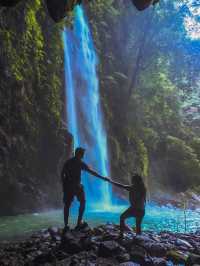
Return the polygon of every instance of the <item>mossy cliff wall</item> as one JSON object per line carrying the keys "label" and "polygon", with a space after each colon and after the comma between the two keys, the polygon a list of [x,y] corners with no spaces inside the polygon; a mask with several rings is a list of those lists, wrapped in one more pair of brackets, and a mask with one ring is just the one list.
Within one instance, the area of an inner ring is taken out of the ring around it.
{"label": "mossy cliff wall", "polygon": [[43,1],[39,0],[31,0],[29,1],[23,1],[14,8],[1,8],[0,11],[0,215],[12,214],[40,209],[49,206],[58,206],[61,201],[59,193],[60,190],[59,163],[61,159],[70,149],[70,138],[61,119],[65,120],[64,102],[63,65],[63,51],[61,33],[63,25],[53,23],[48,15]]}

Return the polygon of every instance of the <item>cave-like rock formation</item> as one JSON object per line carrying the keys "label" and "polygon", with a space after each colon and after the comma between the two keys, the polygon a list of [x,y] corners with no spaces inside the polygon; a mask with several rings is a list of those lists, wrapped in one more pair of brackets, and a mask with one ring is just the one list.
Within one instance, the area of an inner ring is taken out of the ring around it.
{"label": "cave-like rock formation", "polygon": [[143,10],[150,6],[152,3],[153,5],[159,2],[159,0],[132,0],[132,2],[138,10],[142,11]]}
{"label": "cave-like rock formation", "polygon": [[9,7],[16,5],[17,3],[21,1],[22,0],[0,0],[0,5],[4,6]]}
{"label": "cave-like rock formation", "polygon": [[[54,21],[57,22],[58,22],[66,16],[67,12],[73,10],[74,6],[78,4],[81,4],[82,0],[45,0],[49,13],[49,14]],[[159,0],[132,0],[132,2],[138,10],[142,11],[143,10],[150,6],[152,4],[159,2]],[[15,5],[22,0],[0,0],[0,4],[1,6],[10,7]]]}

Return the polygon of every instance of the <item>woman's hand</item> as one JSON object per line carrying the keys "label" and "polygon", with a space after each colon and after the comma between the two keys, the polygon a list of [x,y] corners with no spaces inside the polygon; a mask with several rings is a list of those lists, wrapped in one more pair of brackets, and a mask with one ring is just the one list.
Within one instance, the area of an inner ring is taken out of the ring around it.
{"label": "woman's hand", "polygon": [[108,177],[103,177],[104,180],[108,182],[110,182],[112,180]]}

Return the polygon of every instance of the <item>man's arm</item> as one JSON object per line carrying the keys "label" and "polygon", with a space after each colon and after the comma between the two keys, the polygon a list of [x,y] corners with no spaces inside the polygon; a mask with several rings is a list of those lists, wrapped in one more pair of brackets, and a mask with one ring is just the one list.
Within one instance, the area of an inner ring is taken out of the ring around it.
{"label": "man's arm", "polygon": [[112,181],[110,178],[106,177],[103,176],[99,174],[95,171],[90,168],[87,164],[83,163],[82,165],[82,169],[99,178],[106,181],[110,182],[110,183],[115,185],[121,188],[128,190],[130,189],[130,186],[128,185],[126,185]]}
{"label": "man's arm", "polygon": [[95,176],[106,181],[110,180],[109,179],[99,174],[95,171],[88,167],[86,171]]}
{"label": "man's arm", "polygon": [[86,163],[82,162],[82,164],[81,169],[88,172],[89,173],[103,180],[108,181],[109,179],[108,178],[103,176],[99,174],[88,166]]}

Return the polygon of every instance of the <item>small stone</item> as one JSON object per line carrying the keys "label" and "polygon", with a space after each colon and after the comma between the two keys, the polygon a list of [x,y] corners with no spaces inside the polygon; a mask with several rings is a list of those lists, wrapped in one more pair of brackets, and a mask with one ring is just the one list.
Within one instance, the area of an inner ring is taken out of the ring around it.
{"label": "small stone", "polygon": [[175,242],[176,245],[181,246],[182,246],[182,245],[187,247],[188,248],[193,248],[192,245],[185,240],[179,239],[178,238]]}
{"label": "small stone", "polygon": [[104,241],[100,244],[99,249],[99,256],[104,257],[111,257],[118,254],[120,250],[120,245],[115,241]]}
{"label": "small stone", "polygon": [[117,261],[119,261],[121,263],[130,261],[130,255],[127,253],[123,253],[121,254],[116,256]]}
{"label": "small stone", "polygon": [[96,235],[102,235],[104,232],[103,228],[99,227],[93,229],[94,231],[94,235],[98,236]]}
{"label": "small stone", "polygon": [[58,233],[59,231],[60,230],[56,227],[50,227],[49,229],[48,227],[48,232],[52,235],[54,235]]}

